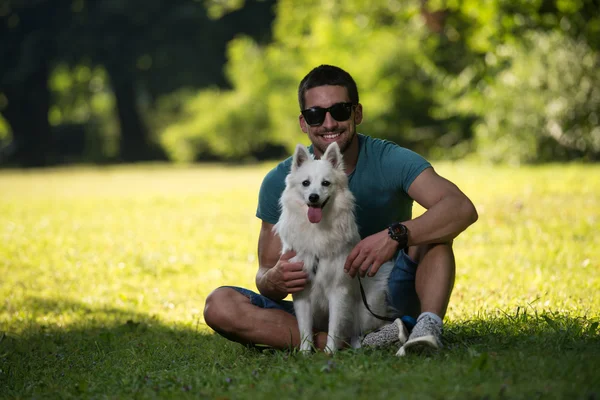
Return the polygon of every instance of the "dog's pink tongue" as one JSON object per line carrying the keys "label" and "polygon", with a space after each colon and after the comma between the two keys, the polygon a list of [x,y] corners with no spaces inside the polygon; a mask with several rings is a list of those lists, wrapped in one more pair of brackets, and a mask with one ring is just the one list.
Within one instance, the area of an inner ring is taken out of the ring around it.
{"label": "dog's pink tongue", "polygon": [[309,205],[308,210],[308,218],[311,223],[319,223],[322,218],[322,208],[314,207],[310,207]]}

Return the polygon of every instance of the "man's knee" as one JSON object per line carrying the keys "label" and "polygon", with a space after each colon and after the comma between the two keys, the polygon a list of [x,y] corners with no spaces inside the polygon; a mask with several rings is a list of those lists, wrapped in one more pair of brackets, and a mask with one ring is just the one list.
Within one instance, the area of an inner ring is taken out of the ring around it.
{"label": "man's knee", "polygon": [[445,243],[440,243],[426,244],[409,247],[409,257],[419,264],[427,257],[431,261],[436,264],[442,263],[443,264],[450,263],[453,267],[454,263],[454,255],[452,247],[454,241],[450,241]]}
{"label": "man's knee", "polygon": [[247,297],[233,289],[228,287],[219,287],[209,294],[205,301],[204,314],[204,319],[207,325],[219,333],[229,333],[236,331],[236,323],[239,322],[238,308],[240,301],[244,301]]}

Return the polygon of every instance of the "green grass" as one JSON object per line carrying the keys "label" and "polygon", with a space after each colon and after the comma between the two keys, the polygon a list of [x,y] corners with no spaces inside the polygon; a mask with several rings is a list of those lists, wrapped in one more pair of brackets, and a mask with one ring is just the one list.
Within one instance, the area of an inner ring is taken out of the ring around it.
{"label": "green grass", "polygon": [[259,352],[229,342],[212,333],[202,321],[203,301],[213,288],[227,283],[254,288],[259,221],[254,216],[258,187],[270,165],[246,167],[197,166],[179,167],[156,165],[131,167],[81,168],[0,172],[0,397],[7,398],[278,398],[454,398],[458,399],[543,398],[599,399],[600,389],[600,166],[560,165],[524,168],[494,167],[466,164],[439,164],[438,171],[458,184],[475,202],[481,219],[454,242],[458,268],[455,289],[446,321],[445,350],[432,357],[395,358],[396,349],[344,351],[331,358],[319,353],[306,358],[291,352]]}

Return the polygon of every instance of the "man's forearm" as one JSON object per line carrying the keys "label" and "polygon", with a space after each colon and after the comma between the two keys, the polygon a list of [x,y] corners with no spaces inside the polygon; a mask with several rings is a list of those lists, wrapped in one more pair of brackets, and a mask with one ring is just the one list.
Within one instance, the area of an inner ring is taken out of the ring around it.
{"label": "man's forearm", "polygon": [[287,292],[283,292],[271,283],[268,278],[268,272],[271,268],[259,267],[256,276],[255,281],[257,288],[262,295],[270,298],[274,300],[282,300],[287,296]]}
{"label": "man's forearm", "polygon": [[448,242],[452,240],[478,219],[477,211],[472,203],[468,198],[461,196],[448,196],[437,203],[420,216],[412,220],[404,222],[409,231],[409,245],[413,245],[433,243],[441,243]]}

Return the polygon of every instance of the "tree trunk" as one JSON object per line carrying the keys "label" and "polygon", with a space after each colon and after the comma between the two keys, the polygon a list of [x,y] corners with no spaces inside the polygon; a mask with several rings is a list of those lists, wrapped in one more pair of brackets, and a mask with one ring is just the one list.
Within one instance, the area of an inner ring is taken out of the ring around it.
{"label": "tree trunk", "polygon": [[8,100],[8,104],[1,111],[3,116],[11,127],[14,144],[14,151],[9,157],[9,162],[15,162],[24,167],[38,167],[48,165],[52,160],[52,141],[50,125],[48,119],[50,99],[50,93],[48,87],[48,80],[49,74],[47,65],[41,64],[26,80],[17,84],[13,84],[2,87],[2,91]]}
{"label": "tree trunk", "polygon": [[123,162],[134,162],[148,160],[152,158],[151,146],[147,127],[142,119],[137,106],[136,94],[134,84],[134,78],[126,75],[122,70],[107,67],[112,83],[112,87],[115,94],[117,111],[120,124],[120,157]]}
{"label": "tree trunk", "polygon": [[426,25],[431,31],[437,33],[441,33],[445,27],[446,19],[449,13],[445,10],[440,10],[432,12],[428,10],[428,0],[421,0],[421,6],[420,11]]}

